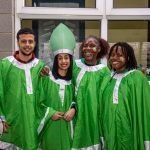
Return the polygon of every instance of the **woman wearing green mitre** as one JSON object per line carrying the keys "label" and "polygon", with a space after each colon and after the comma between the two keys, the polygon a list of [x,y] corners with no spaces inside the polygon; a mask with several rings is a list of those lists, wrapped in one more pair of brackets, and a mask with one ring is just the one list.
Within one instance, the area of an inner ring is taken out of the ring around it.
{"label": "woman wearing green mitre", "polygon": [[74,92],[74,87],[72,83],[71,84],[72,74],[73,56],[73,51],[75,47],[75,39],[73,34],[69,29],[68,27],[61,23],[56,27],[52,33],[49,43],[54,55],[54,60],[53,64],[52,73],[51,70],[48,77],[43,77],[42,79],[43,91],[45,92],[43,104],[48,107],[48,111],[50,115],[50,119],[48,121],[46,118],[46,114],[40,124],[44,124],[43,126],[39,126],[40,138],[40,145],[42,150],[70,150],[72,145],[73,131],[73,124],[71,120],[72,120],[75,114],[75,102],[73,102]]}

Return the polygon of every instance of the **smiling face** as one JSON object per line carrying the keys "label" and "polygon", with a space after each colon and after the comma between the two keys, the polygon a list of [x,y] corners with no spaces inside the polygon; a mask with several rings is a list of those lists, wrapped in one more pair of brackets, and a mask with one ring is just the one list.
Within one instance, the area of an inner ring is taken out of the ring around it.
{"label": "smiling face", "polygon": [[27,56],[33,55],[31,54],[33,53],[35,46],[35,38],[33,34],[20,34],[19,37],[18,41],[19,51],[22,55]]}
{"label": "smiling face", "polygon": [[92,63],[90,62],[96,63],[97,61],[97,56],[100,51],[100,48],[97,40],[91,37],[92,38],[89,38],[86,40],[85,41],[82,48],[84,59],[85,57],[85,62],[88,64]]}
{"label": "smiling face", "polygon": [[113,49],[109,58],[109,62],[112,68],[118,72],[121,72],[125,70],[126,68],[126,59],[125,55],[122,50],[120,46],[118,48],[114,47],[114,49]]}
{"label": "smiling face", "polygon": [[70,59],[69,54],[64,53],[60,53],[59,55],[58,53],[58,70],[61,71],[62,70],[63,71],[67,71],[70,65]]}

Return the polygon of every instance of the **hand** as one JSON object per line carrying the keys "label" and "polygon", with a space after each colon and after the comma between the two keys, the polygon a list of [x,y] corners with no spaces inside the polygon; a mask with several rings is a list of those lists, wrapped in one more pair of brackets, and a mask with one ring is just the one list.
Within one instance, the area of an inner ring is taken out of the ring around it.
{"label": "hand", "polygon": [[44,76],[44,75],[48,76],[50,71],[50,68],[47,66],[46,66],[41,70],[40,75],[40,76]]}
{"label": "hand", "polygon": [[8,128],[10,128],[10,127],[7,122],[3,121],[2,120],[3,126],[3,132],[6,133],[7,133]]}
{"label": "hand", "polygon": [[76,111],[75,112],[75,108],[72,108],[70,109],[65,113],[64,118],[66,121],[71,121],[72,120],[74,116]]}
{"label": "hand", "polygon": [[62,112],[56,112],[51,118],[53,119],[51,120],[55,120],[53,121],[63,118],[64,113]]}

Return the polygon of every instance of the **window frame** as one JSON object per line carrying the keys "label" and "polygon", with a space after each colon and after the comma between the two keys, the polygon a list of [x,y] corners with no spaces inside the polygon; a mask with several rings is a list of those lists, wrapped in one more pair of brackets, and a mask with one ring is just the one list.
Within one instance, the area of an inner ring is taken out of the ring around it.
{"label": "window frame", "polygon": [[[21,20],[24,19],[56,19],[75,20],[97,20],[101,21],[101,37],[106,39],[107,41],[108,35],[108,21],[111,20],[150,20],[150,8],[113,8],[113,0],[96,0],[96,8],[62,8],[42,7],[25,7],[25,0],[16,0],[15,7],[16,5],[15,14],[15,36],[20,26],[21,28]],[[17,49],[17,44],[15,46]]]}

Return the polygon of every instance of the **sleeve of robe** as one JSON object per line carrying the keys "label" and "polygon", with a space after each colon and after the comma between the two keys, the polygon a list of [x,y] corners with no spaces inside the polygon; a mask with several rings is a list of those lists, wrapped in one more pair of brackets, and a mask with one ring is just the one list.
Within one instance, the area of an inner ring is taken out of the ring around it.
{"label": "sleeve of robe", "polygon": [[104,138],[103,140],[103,133],[102,129],[101,116],[102,118],[101,114],[103,113],[101,113],[103,110],[103,106],[101,106],[101,102],[103,91],[104,91],[106,86],[107,86],[107,83],[108,85],[111,78],[110,70],[106,67],[104,72],[102,72],[104,73],[100,75],[103,77],[100,88],[98,92],[99,92],[99,113],[98,111],[99,115],[99,128],[101,140],[100,142],[103,143]]}
{"label": "sleeve of robe", "polygon": [[134,139],[138,138],[139,144],[139,145],[143,145],[143,141],[147,150],[150,148],[150,86],[146,78],[141,72],[137,71],[137,72],[134,77],[129,84],[130,92],[131,103],[132,119],[132,123],[133,129]]}
{"label": "sleeve of robe", "polygon": [[50,88],[51,89],[49,82],[50,81],[49,76],[43,76],[45,77],[40,77],[39,88],[38,86],[39,91],[37,100],[38,98],[38,100],[36,108],[37,106],[37,113],[39,120],[40,123],[39,124],[38,133],[40,133],[44,126],[47,122],[52,116],[56,111],[57,110],[55,110],[47,104],[48,95],[50,95],[47,93],[51,92]]}

